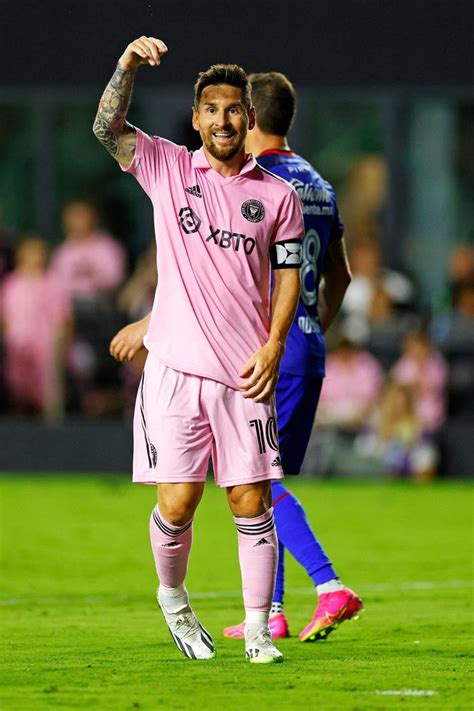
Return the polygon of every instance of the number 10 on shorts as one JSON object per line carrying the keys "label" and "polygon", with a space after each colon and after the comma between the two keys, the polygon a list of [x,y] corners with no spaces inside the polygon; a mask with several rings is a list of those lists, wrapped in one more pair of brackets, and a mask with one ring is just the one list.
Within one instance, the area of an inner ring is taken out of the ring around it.
{"label": "number 10 on shorts", "polygon": [[250,420],[249,423],[250,427],[254,428],[257,440],[259,450],[259,454],[265,454],[267,450],[267,445],[271,449],[278,451],[278,441],[276,419],[273,417],[269,417],[265,425],[261,418]]}

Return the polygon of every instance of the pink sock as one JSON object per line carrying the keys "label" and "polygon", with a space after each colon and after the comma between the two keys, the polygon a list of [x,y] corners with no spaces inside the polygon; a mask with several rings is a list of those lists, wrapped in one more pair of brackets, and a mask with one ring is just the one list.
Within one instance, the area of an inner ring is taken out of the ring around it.
{"label": "pink sock", "polygon": [[182,526],[175,526],[164,521],[157,506],[153,509],[150,519],[150,539],[157,573],[160,583],[168,588],[175,588],[181,585],[185,579],[192,540],[192,519]]}
{"label": "pink sock", "polygon": [[257,611],[268,613],[271,607],[275,584],[275,580],[278,557],[278,545],[273,516],[273,509],[271,508],[260,516],[250,518],[234,517],[238,533],[239,558],[241,571],[244,603],[246,611]]}

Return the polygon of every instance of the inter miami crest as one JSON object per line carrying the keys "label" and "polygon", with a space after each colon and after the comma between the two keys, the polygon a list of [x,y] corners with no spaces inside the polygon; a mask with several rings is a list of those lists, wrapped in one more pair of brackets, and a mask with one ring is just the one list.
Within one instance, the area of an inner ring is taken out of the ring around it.
{"label": "inter miami crest", "polygon": [[263,204],[259,201],[255,199],[251,199],[244,202],[241,207],[241,212],[245,219],[253,223],[256,223],[262,221],[265,215],[265,210]]}
{"label": "inter miami crest", "polygon": [[182,228],[186,234],[194,233],[198,231],[201,224],[201,220],[197,213],[188,206],[180,209],[179,214],[179,221]]}

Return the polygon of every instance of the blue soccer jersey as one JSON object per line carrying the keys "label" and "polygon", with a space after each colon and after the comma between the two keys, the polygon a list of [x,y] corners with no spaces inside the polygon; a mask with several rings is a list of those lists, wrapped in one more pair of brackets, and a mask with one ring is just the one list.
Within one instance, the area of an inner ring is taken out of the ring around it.
{"label": "blue soccer jersey", "polygon": [[340,239],[343,234],[343,224],[339,215],[333,188],[306,160],[290,151],[280,150],[269,150],[261,154],[257,159],[259,165],[277,176],[281,177],[294,186],[303,203],[305,234],[303,241],[303,257],[301,271],[301,292],[294,321],[288,336],[285,353],[281,362],[280,371],[295,375],[324,376],[326,347],[318,316],[318,289],[328,245],[331,241]]}

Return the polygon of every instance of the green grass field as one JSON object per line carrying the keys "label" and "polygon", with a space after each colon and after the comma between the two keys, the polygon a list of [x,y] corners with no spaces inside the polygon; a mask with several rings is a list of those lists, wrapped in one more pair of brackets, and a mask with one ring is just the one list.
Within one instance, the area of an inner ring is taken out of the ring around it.
{"label": "green grass field", "polygon": [[[6,655],[2,670],[2,711],[74,710],[149,711],[182,711],[207,709],[229,711],[272,711],[304,709],[473,709],[473,697],[468,685],[471,616],[469,579],[472,573],[470,488],[466,485],[441,483],[422,488],[409,485],[295,482],[293,489],[299,496],[344,581],[363,595],[367,609],[357,622],[345,623],[326,641],[303,645],[295,637],[312,613],[316,598],[303,571],[288,557],[287,612],[294,637],[279,644],[286,657],[285,664],[262,668],[245,663],[242,643],[222,638],[223,625],[240,621],[242,614],[234,527],[222,492],[209,485],[196,520],[194,544],[188,582],[194,607],[217,643],[218,657],[208,662],[190,662],[179,655],[164,625],[154,598],[155,575],[148,543],[148,515],[154,503],[154,489],[130,484],[124,477],[35,476],[7,475],[0,478],[2,493],[2,637]],[[398,695],[414,689],[419,695]]]}

